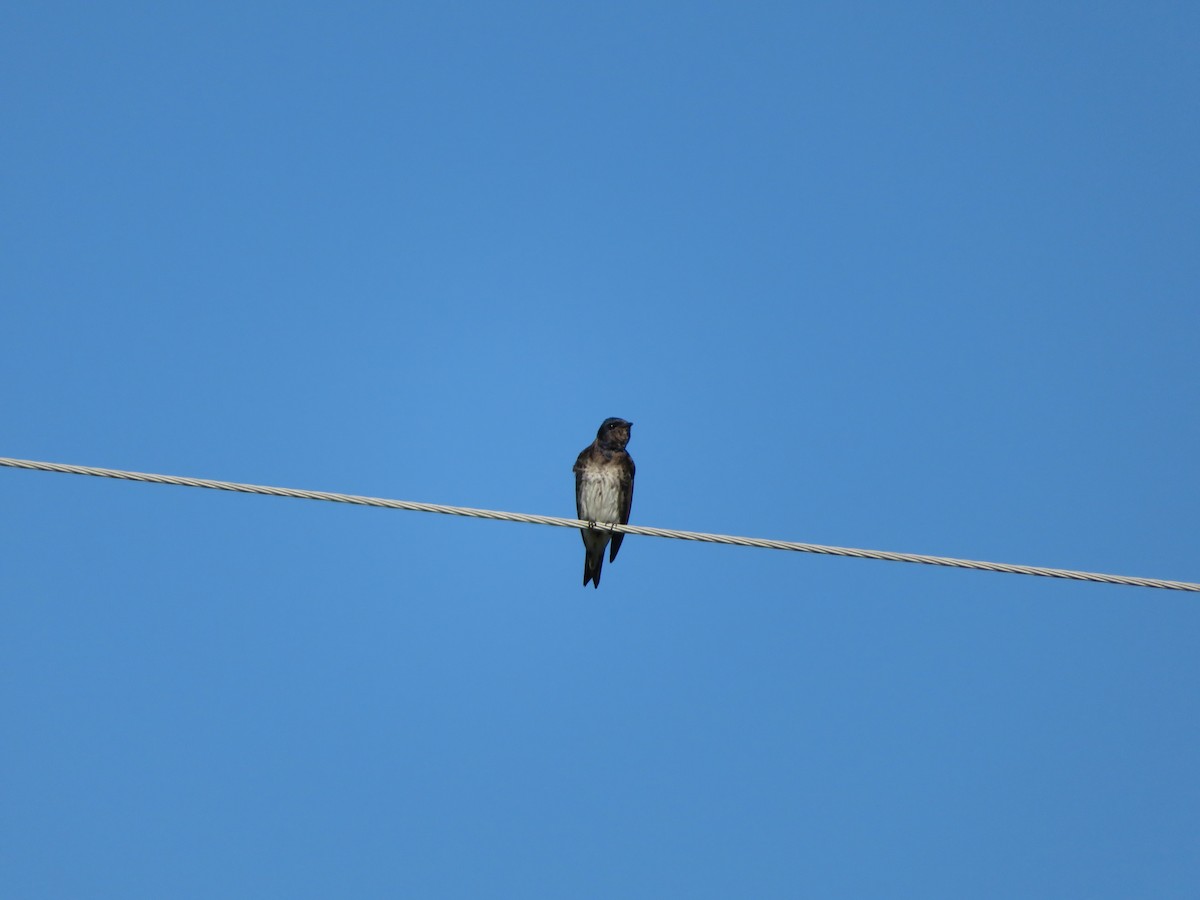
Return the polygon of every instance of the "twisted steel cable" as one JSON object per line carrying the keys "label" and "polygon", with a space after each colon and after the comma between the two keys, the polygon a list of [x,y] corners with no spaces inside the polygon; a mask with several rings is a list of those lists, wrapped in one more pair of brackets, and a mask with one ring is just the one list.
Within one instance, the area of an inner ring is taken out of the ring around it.
{"label": "twisted steel cable", "polygon": [[925,555],[686,531],[640,526],[589,522],[571,518],[499,511],[327,492],[268,486],[0,457],[0,466],[41,471],[94,476],[142,482],[204,488],[242,493],[325,501],[373,507],[436,513],[476,518],[573,528],[593,528],[627,534],[846,557],[892,561],[1159,589],[1200,592],[1200,584],[1195,583]]}

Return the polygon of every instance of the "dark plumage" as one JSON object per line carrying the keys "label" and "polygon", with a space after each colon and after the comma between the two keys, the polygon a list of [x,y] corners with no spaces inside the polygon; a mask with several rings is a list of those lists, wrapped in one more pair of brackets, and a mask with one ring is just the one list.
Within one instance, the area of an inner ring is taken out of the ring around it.
{"label": "dark plumage", "polygon": [[[601,425],[594,442],[580,453],[574,465],[578,518],[589,522],[628,524],[633,492],[635,465],[625,448],[630,438],[631,422],[618,418],[608,418]],[[605,547],[611,544],[609,562],[614,561],[625,535],[594,529],[580,529],[585,548],[584,587],[590,582],[598,589],[603,564]]]}

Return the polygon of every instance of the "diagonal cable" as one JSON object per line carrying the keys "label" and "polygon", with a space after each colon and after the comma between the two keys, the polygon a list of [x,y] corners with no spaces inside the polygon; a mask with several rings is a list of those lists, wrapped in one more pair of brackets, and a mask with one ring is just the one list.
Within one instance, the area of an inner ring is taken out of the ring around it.
{"label": "diagonal cable", "polygon": [[1200,584],[1194,583],[934,556],[715,534],[619,524],[598,523],[562,517],[506,512],[320,491],[314,491],[194,478],[0,457],[0,466],[41,471],[94,476],[142,482],[204,488],[242,493],[326,501],[374,507],[436,513],[476,518],[573,528],[592,527],[619,533],[846,557],[883,560],[1092,582],[1173,590],[1200,592]]}

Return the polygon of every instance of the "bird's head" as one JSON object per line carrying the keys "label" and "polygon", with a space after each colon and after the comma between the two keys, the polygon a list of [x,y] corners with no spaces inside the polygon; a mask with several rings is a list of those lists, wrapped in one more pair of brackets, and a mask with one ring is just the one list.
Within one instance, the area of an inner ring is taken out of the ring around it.
{"label": "bird's head", "polygon": [[600,427],[597,436],[597,440],[601,447],[607,450],[624,450],[630,438],[632,423],[619,418],[611,417],[605,420]]}

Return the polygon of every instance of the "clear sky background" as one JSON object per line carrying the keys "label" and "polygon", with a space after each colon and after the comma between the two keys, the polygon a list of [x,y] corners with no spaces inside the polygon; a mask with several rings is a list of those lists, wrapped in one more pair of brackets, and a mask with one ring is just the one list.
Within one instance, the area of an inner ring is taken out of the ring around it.
{"label": "clear sky background", "polygon": [[[5,418],[0,455],[556,515],[574,515],[572,462],[607,415],[633,420],[637,524],[1199,581],[1200,7],[1193,3],[639,3],[205,4],[8,4],[0,14],[0,359]],[[598,591],[582,588],[583,546],[573,531],[0,469],[0,892],[6,897],[914,897],[1193,898],[1200,895],[1200,604],[1195,595],[629,537]]]}

